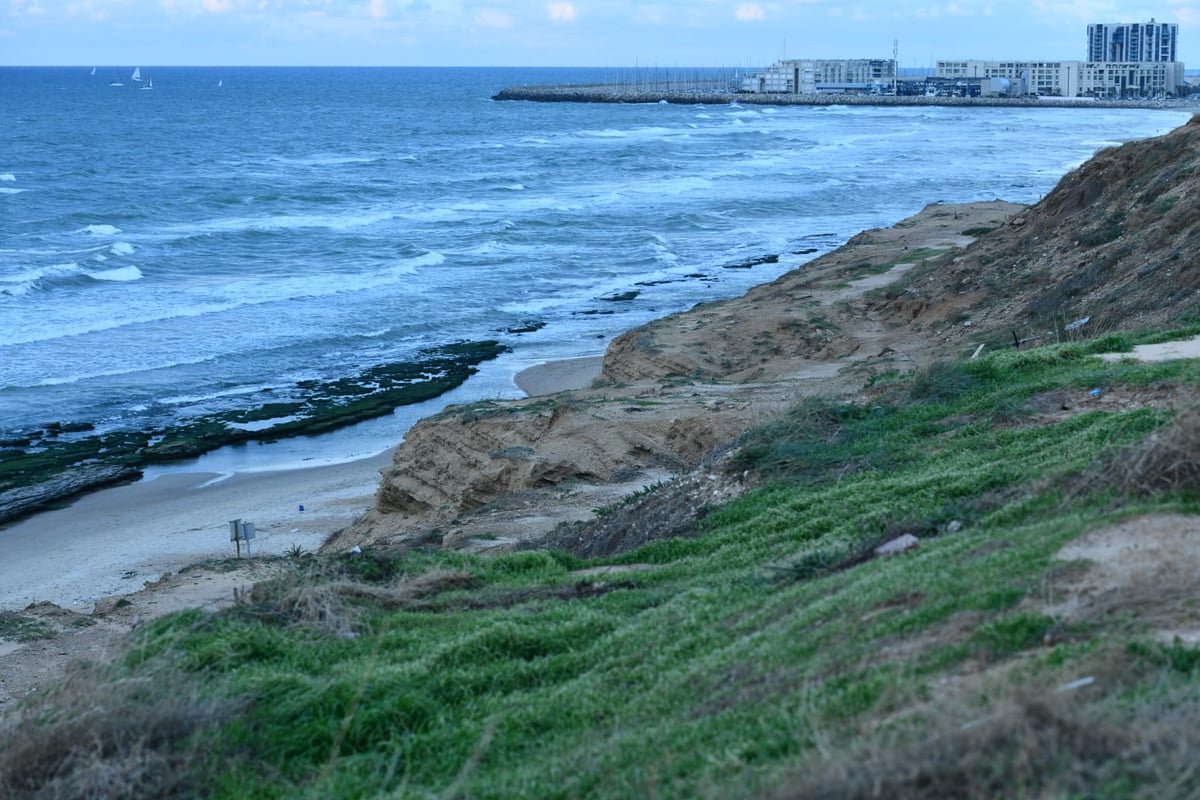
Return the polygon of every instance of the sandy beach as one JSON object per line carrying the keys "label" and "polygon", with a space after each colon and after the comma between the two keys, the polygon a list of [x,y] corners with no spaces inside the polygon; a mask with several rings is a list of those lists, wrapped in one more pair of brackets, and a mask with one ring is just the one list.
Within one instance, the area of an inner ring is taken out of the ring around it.
{"label": "sandy beach", "polygon": [[604,355],[596,355],[546,362],[526,369],[518,373],[514,378],[516,385],[528,395],[534,396],[590,387],[594,379],[599,376]]}
{"label": "sandy beach", "polygon": [[[207,472],[170,472],[142,481],[85,495],[66,507],[42,512],[0,530],[0,610],[16,610],[43,601],[88,614],[100,598],[131,593],[193,563],[236,556],[235,544],[229,538],[229,520],[240,519],[255,523],[257,537],[249,544],[250,554],[282,554],[296,546],[315,552],[328,538],[371,507],[379,481],[379,470],[391,462],[391,449],[366,459],[300,469],[218,474]],[[599,374],[601,355],[546,363],[522,370],[513,381],[530,396],[586,386]]]}
{"label": "sandy beach", "polygon": [[86,611],[101,597],[132,592],[172,571],[198,561],[235,556],[236,547],[229,537],[229,521],[238,518],[256,523],[256,538],[249,543],[251,554],[280,554],[295,546],[315,551],[331,533],[345,526],[371,505],[380,469],[391,457],[385,453],[368,459],[298,470],[240,473],[228,476],[205,473],[165,474],[155,478],[86,495],[64,508],[40,513],[0,531],[4,556],[0,571],[0,609],[14,609],[45,600],[73,610]]}

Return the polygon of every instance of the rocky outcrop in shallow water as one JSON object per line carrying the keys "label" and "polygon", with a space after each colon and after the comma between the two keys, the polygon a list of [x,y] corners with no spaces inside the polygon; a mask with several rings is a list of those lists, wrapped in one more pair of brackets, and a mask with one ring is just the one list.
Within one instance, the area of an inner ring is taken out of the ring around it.
{"label": "rocky outcrop in shallow water", "polygon": [[54,503],[69,500],[87,492],[137,480],[142,476],[142,472],[134,467],[113,465],[94,465],[73,468],[50,479],[33,485],[16,487],[0,493],[0,521],[11,521],[42,509]]}

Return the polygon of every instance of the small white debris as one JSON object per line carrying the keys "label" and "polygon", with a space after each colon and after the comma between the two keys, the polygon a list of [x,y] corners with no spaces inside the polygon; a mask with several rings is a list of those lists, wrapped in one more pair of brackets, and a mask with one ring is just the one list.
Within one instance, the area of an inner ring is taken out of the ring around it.
{"label": "small white debris", "polygon": [[911,534],[904,534],[875,548],[874,553],[877,556],[884,556],[893,555],[909,551],[915,549],[919,546],[919,539],[915,536]]}

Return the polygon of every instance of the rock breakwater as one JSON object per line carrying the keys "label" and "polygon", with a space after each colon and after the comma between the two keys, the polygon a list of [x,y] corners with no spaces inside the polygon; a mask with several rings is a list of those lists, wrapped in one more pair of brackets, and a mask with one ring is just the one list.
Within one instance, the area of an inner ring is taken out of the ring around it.
{"label": "rock breakwater", "polygon": [[881,106],[1034,107],[1109,108],[1140,108],[1161,109],[1200,108],[1200,100],[1100,100],[1063,98],[935,97],[896,95],[802,94],[762,94],[727,91],[633,89],[607,84],[508,87],[499,92],[491,99],[502,101],[613,103],[658,103],[718,105],[722,104],[824,106],[834,105]]}

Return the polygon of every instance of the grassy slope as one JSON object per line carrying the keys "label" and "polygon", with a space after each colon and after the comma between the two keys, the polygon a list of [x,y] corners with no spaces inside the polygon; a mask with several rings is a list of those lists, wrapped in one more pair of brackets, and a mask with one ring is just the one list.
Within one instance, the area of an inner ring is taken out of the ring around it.
{"label": "grassy slope", "polygon": [[[419,550],[320,559],[297,555],[286,577],[257,587],[247,602],[224,614],[181,613],[141,628],[126,659],[110,671],[83,673],[40,707],[58,721],[46,726],[29,717],[0,744],[0,788],[17,797],[20,783],[112,781],[130,788],[217,797],[629,797],[852,796],[857,783],[881,781],[889,796],[939,796],[936,778],[974,758],[970,779],[954,778],[960,795],[1149,796],[1200,792],[1200,776],[1177,767],[1197,755],[1197,651],[1154,644],[1124,617],[1070,627],[1044,613],[1042,603],[1063,568],[1052,557],[1067,541],[1097,526],[1153,509],[1200,513],[1196,488],[1131,497],[1077,478],[1171,420],[1170,410],[1086,411],[1049,424],[1033,421],[1030,402],[1050,391],[1169,385],[1194,398],[1200,364],[1109,364],[1087,356],[1113,341],[1008,353],[876,381],[864,406],[811,402],[747,439],[738,467],[768,476],[764,487],[706,516],[694,537],[657,542],[612,560],[585,563],[555,552],[520,552],[492,558]],[[902,531],[922,536],[920,548],[898,557],[858,561],[872,546]],[[1054,686],[1094,673],[1106,679],[1047,711],[1037,698],[1055,698]],[[1165,708],[1181,721],[1176,731],[1130,738],[1150,711],[1160,722]],[[637,570],[582,577],[573,570],[602,563],[650,565]],[[73,760],[64,762],[71,719],[89,730]],[[124,731],[132,706],[159,721]],[[925,743],[900,766],[888,762],[911,742]],[[1013,734],[1010,721],[1049,720]],[[96,695],[113,699],[97,712]]]}

